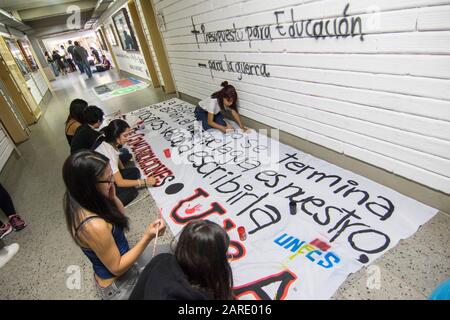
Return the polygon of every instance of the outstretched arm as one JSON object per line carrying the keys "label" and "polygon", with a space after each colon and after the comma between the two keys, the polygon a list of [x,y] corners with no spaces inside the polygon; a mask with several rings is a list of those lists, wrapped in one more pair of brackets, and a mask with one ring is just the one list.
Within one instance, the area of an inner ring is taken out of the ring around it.
{"label": "outstretched arm", "polygon": [[238,124],[241,129],[245,132],[249,130],[248,128],[244,126],[241,120],[240,116],[238,112],[234,110],[231,110],[232,115],[235,120]]}
{"label": "outstretched arm", "polygon": [[214,121],[214,114],[209,112],[208,113],[208,125],[221,131],[224,133],[226,133],[227,130],[232,129],[233,129],[231,125],[227,123],[226,122],[226,126],[224,126],[220,125],[215,122]]}

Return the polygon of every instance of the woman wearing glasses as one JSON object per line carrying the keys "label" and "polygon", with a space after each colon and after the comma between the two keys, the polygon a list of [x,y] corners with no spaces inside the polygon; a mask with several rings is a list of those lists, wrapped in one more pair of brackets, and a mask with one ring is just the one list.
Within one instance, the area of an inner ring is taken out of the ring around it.
{"label": "woman wearing glasses", "polygon": [[129,135],[131,130],[127,122],[121,119],[117,119],[112,121],[100,131],[104,134],[103,142],[94,150],[104,155],[109,159],[116,186],[117,195],[124,205],[128,204],[136,198],[138,194],[136,187],[145,187],[153,185],[157,182],[154,177],[148,177],[142,180],[139,169],[135,167],[131,167],[125,168],[119,157],[119,146],[127,144]]}
{"label": "woman wearing glasses", "polygon": [[124,232],[128,227],[128,219],[124,214],[124,209],[123,205],[116,195],[113,174],[108,158],[96,152],[84,150],[71,155],[65,162],[63,168],[63,178],[67,189],[64,198],[64,207],[67,224],[70,233],[76,243],[92,263],[97,290],[102,299],[127,299],[136,283],[140,272],[151,258],[151,250],[145,250],[157,233],[161,235],[165,230],[165,224],[162,219],[158,219],[148,225],[142,237],[131,249]]}

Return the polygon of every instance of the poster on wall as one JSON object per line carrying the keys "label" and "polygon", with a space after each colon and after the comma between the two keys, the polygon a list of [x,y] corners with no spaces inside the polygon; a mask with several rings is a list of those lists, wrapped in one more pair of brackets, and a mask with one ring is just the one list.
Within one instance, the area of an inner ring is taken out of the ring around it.
{"label": "poster on wall", "polygon": [[95,33],[96,33],[98,40],[100,44],[102,50],[104,51],[108,51],[108,49],[102,32],[99,28]]}
{"label": "poster on wall", "polygon": [[16,41],[16,40],[9,38],[5,38],[5,41],[19,69],[26,80],[30,79],[29,73],[30,75],[31,70],[19,46]]}
{"label": "poster on wall", "polygon": [[114,23],[121,45],[123,50],[128,51],[138,51],[139,49],[134,33],[133,29],[130,22],[126,8],[123,8],[113,15],[112,19]]}
{"label": "poster on wall", "polygon": [[123,115],[131,126],[143,121],[144,125],[133,128],[128,145],[143,175],[156,177],[157,185],[149,189],[172,233],[176,236],[188,222],[197,219],[207,219],[217,223],[227,231],[231,240],[228,255],[233,274],[235,296],[239,299],[283,300],[288,299],[330,299],[349,275],[370,264],[397,245],[401,239],[409,238],[438,211],[364,177],[312,156],[269,137],[267,133],[254,131],[244,133],[238,129],[224,134],[217,130],[199,131],[194,115],[194,105],[175,98]]}
{"label": "poster on wall", "polygon": [[34,58],[30,47],[30,43],[28,41],[24,40],[19,40],[17,41],[24,57],[29,67],[33,72],[39,69],[39,68]]}
{"label": "poster on wall", "polygon": [[109,42],[112,46],[118,46],[118,45],[114,31],[112,25],[105,26],[106,36]]}

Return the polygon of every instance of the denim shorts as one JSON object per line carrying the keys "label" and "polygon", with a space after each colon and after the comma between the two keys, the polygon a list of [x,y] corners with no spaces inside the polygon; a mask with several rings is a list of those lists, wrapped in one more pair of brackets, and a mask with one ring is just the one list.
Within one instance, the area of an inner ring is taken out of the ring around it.
{"label": "denim shorts", "polygon": [[[197,121],[201,121],[202,123],[203,130],[207,130],[212,128],[208,123],[208,112],[203,109],[198,105],[197,105],[194,111],[194,115]],[[214,115],[213,121],[218,124],[226,127],[226,123],[223,116],[221,112],[217,113],[219,114]]]}
{"label": "denim shorts", "polygon": [[[94,276],[94,281],[96,289],[98,294],[102,300],[128,300],[138,280],[140,274],[151,260],[153,251],[153,246],[149,245],[144,251],[138,259],[132,266],[129,270],[119,277],[110,285],[106,287],[100,286]],[[162,253],[167,253],[172,252],[171,246],[168,244],[161,244],[156,247],[156,251],[155,255]]]}
{"label": "denim shorts", "polygon": [[124,300],[128,299],[138,280],[139,274],[139,269],[136,262],[127,272],[118,278],[110,285],[106,287],[101,287],[95,279],[94,279],[97,291],[97,292],[102,300]]}

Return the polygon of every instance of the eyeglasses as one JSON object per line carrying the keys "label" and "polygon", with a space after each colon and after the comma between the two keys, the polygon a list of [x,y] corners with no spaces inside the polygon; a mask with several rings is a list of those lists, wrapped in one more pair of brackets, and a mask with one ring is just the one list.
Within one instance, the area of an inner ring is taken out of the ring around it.
{"label": "eyeglasses", "polygon": [[115,181],[113,180],[99,180],[101,181],[97,181],[97,183],[106,183],[111,184]]}
{"label": "eyeglasses", "polygon": [[113,176],[110,176],[109,180],[100,180],[96,182],[98,183],[103,183],[112,184],[114,181]]}

